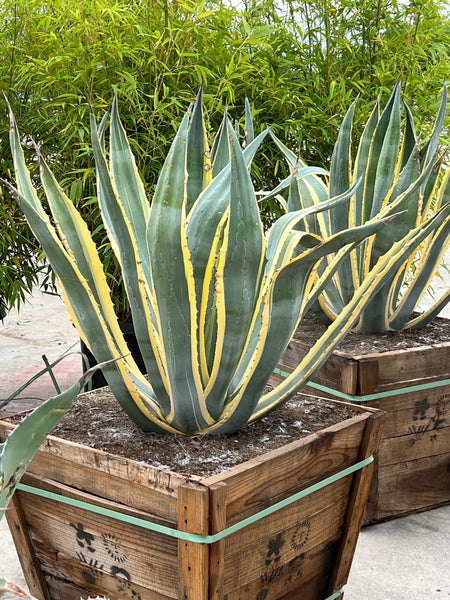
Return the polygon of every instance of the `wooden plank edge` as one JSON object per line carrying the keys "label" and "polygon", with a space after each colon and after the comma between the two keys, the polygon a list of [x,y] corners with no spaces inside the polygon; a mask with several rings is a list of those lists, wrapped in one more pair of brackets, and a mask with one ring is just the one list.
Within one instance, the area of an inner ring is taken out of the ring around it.
{"label": "wooden plank edge", "polygon": [[45,578],[35,553],[34,547],[28,531],[27,523],[17,494],[16,492],[11,500],[8,508],[6,512],[6,517],[8,524],[16,549],[17,553],[30,593],[39,600],[50,600],[50,598]]}
{"label": "wooden plank edge", "polygon": [[[362,523],[365,507],[368,499],[374,468],[374,462],[368,465],[354,474],[353,482],[349,504],[346,514],[341,541],[336,557],[336,561],[329,582],[328,593],[331,594],[342,588],[347,582]],[[371,416],[367,420],[364,435],[361,446],[359,461],[376,454],[381,438],[385,417],[384,413],[380,412]]]}
{"label": "wooden plank edge", "polygon": [[[147,511],[125,504],[120,503],[97,495],[90,492],[86,492],[57,481],[31,473],[26,472],[22,479],[23,483],[32,487],[42,490],[57,494],[61,496],[102,508],[114,511],[121,514],[137,518],[153,523],[169,527],[176,527],[176,514],[173,520],[168,520]],[[24,494],[29,492],[20,492]]]}
{"label": "wooden plank edge", "polygon": [[[209,545],[178,539],[178,564],[179,586],[178,596],[179,600],[208,600],[209,590]],[[208,535],[210,524],[210,496],[208,487],[192,483],[178,487],[178,530],[200,535]]]}
{"label": "wooden plank edge", "polygon": [[[321,441],[330,435],[357,424],[362,423],[373,415],[385,413],[376,409],[366,410],[365,407],[363,412],[356,411],[358,414],[321,430],[307,435],[282,446],[264,453],[221,473],[201,479],[200,483],[208,486],[221,481],[226,483],[246,472],[251,471],[254,467],[263,463],[276,461],[280,458],[284,456],[302,449],[306,449],[310,444],[316,441]],[[349,403],[350,407],[353,408],[353,404]]]}

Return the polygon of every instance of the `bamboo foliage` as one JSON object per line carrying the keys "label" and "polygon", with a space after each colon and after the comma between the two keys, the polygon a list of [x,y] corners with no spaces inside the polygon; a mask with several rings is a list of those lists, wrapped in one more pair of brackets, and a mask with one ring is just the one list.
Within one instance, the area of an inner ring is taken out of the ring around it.
{"label": "bamboo foliage", "polygon": [[[394,222],[352,251],[339,265],[333,278],[329,280],[314,309],[326,319],[333,321],[383,257],[391,255],[399,242],[403,244],[402,259],[398,269],[386,277],[385,284],[365,306],[354,329],[368,333],[422,327],[429,323],[450,300],[450,290],[437,300],[432,307],[418,316],[411,316],[428,288],[441,262],[450,241],[450,170],[446,172],[439,183],[440,169],[444,156],[438,156],[439,137],[444,123],[447,105],[447,91],[444,86],[441,103],[430,138],[422,146],[417,135],[411,110],[404,104],[406,115],[402,126],[402,111],[401,86],[397,83],[383,111],[377,103],[362,133],[354,162],[351,151],[352,127],[356,102],[350,108],[343,121],[333,153],[329,177],[325,181],[317,173],[307,174],[304,162],[299,169],[295,154],[274,137],[288,163],[292,173],[296,172],[296,184],[290,185],[288,201],[283,203],[285,211],[320,205],[331,195],[336,195],[361,180],[361,184],[347,205],[336,206],[330,212],[309,216],[303,223],[304,231],[328,237],[350,227],[360,226],[374,218],[401,213]],[[289,184],[286,179],[271,195],[278,193]]]}
{"label": "bamboo foliage", "polygon": [[319,205],[286,214],[265,235],[248,167],[267,132],[255,137],[250,133],[243,151],[231,125],[226,118],[210,153],[208,146],[200,93],[192,109],[186,113],[163,166],[151,205],[147,200],[124,129],[119,118],[117,98],[113,102],[110,119],[109,147],[106,151],[106,118],[98,125],[91,114],[92,141],[97,173],[98,198],[102,217],[123,274],[138,342],[146,364],[148,379],[139,370],[128,351],[116,317],[103,267],[87,226],[38,152],[42,186],[52,215],[47,215],[33,185],[26,165],[15,120],[11,112],[11,144],[17,180],[16,197],[56,273],[74,324],[98,361],[116,360],[104,368],[105,377],[121,406],[143,430],[186,434],[233,432],[266,413],[299,389],[344,336],[356,319],[359,306],[382,285],[382,274],[392,263],[381,266],[350,301],[332,327],[284,383],[267,395],[265,385],[302,317],[331,276],[339,261],[326,268],[318,280],[316,272],[325,256],[337,252],[341,260],[364,239],[382,229],[387,221],[377,220],[324,238],[297,229],[301,219],[347,201],[354,192],[353,188]]}

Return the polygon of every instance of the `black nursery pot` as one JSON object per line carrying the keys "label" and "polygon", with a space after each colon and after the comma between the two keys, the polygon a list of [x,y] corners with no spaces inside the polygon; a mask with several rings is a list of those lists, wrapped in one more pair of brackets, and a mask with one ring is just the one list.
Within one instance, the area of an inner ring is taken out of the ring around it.
{"label": "black nursery pot", "polygon": [[[133,323],[128,322],[126,323],[120,323],[120,329],[124,335],[125,341],[137,365],[142,373],[146,374],[146,369],[136,337],[134,329]],[[87,371],[90,368],[98,364],[93,355],[81,339],[81,351],[87,358],[89,366],[86,365],[85,360],[83,360],[83,373]],[[101,370],[96,371],[91,379],[91,389],[97,389],[108,385]]]}

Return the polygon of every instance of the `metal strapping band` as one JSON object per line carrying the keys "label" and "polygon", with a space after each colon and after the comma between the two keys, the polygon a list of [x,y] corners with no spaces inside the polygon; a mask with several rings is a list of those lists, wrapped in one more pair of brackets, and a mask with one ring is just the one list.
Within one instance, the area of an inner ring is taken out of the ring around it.
{"label": "metal strapping band", "polygon": [[[410,386],[373,394],[361,396],[355,395],[350,395],[314,382],[308,381],[306,385],[313,388],[333,395],[339,398],[355,402],[363,402],[397,396],[406,393],[442,387],[450,384],[450,379],[443,380]],[[272,372],[285,378],[289,377],[290,374],[277,368]]]}
{"label": "metal strapping band", "polygon": [[212,544],[225,538],[269,515],[353,473],[369,465],[374,459],[372,455],[339,472],[259,512],[213,535],[203,535],[185,532],[128,515],[109,509],[78,500],[70,498],[51,492],[19,483],[17,488],[22,491],[27,492],[85,510],[122,521],[169,536],[191,542],[203,544]]}

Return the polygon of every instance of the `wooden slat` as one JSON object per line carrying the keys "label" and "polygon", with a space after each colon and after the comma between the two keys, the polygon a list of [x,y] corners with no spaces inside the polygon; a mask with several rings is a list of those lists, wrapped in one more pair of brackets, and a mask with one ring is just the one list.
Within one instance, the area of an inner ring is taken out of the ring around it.
{"label": "wooden slat", "polygon": [[[209,592],[209,545],[179,540],[178,549],[179,600],[207,600]],[[209,535],[209,491],[207,487],[192,483],[178,487],[178,529],[190,533]]]}
{"label": "wooden slat", "polygon": [[326,596],[327,579],[326,575],[329,570],[329,565],[333,563],[336,550],[335,543],[325,546],[317,546],[313,553],[304,556],[300,554],[290,562],[279,566],[273,565],[268,565],[262,575],[255,572],[253,577],[243,588],[231,590],[226,596],[227,600],[239,600],[264,598],[264,600],[323,600]]}
{"label": "wooden slat", "polygon": [[[29,467],[30,472],[34,472],[114,501],[128,503],[166,519],[176,519],[176,491],[178,486],[186,482],[186,478],[162,469],[157,469],[143,463],[133,461],[98,450],[63,441],[49,436],[45,446],[45,452],[39,452]],[[98,474],[94,479],[91,475],[93,467]],[[57,456],[60,460],[54,461],[52,456]]]}
{"label": "wooden slat", "polygon": [[9,504],[6,514],[8,524],[28,587],[31,594],[40,600],[50,600],[45,580],[41,570],[39,562],[36,558],[31,538],[30,538],[27,524],[18,495],[15,493]]}
{"label": "wooden slat", "polygon": [[[338,504],[347,502],[351,487],[352,476],[349,476],[311,494],[259,521],[255,522],[238,532],[228,537],[226,541],[227,569],[229,568],[229,561],[235,557],[238,564],[242,553],[247,549],[251,557],[255,546],[265,547],[268,539],[274,539],[280,534],[292,527],[296,528],[306,520],[311,521]],[[316,544],[313,536],[309,532],[307,540],[302,539],[302,546],[304,550],[310,548],[310,544]],[[317,531],[322,531],[323,522],[317,520]],[[304,537],[305,533],[300,526],[297,537]]]}
{"label": "wooden slat", "polygon": [[[225,538],[209,546],[209,600],[222,600],[224,591],[225,546]],[[210,517],[210,534],[215,534],[223,531],[226,527],[226,516],[227,486],[223,483],[217,483],[209,487],[210,501],[209,513]]]}
{"label": "wooden slat", "polygon": [[378,361],[378,379],[375,387],[363,390],[361,394],[371,394],[418,384],[428,383],[450,378],[450,343],[443,343],[430,346],[425,346],[364,355],[352,358],[360,363]]}
{"label": "wooden slat", "polygon": [[383,436],[385,438],[408,435],[414,436],[428,432],[435,433],[444,428],[450,426],[450,385],[444,387],[415,392],[404,393],[390,398],[385,398],[371,401],[369,405],[387,412]]}
{"label": "wooden slat", "polygon": [[143,510],[135,508],[132,504],[125,504],[109,500],[100,496],[85,492],[73,487],[53,480],[45,477],[41,477],[27,471],[22,478],[21,483],[42,490],[57,494],[63,497],[72,499],[99,507],[115,511],[124,515],[127,515],[165,526],[170,527],[176,527],[178,521],[162,519],[158,516]]}
{"label": "wooden slat", "polygon": [[[145,589],[135,583],[128,581],[126,577],[114,577],[109,574],[102,573],[91,567],[85,567],[72,568],[73,581],[62,580],[58,571],[50,568],[47,574],[47,582],[51,595],[52,600],[76,600],[97,597],[100,581],[102,593],[101,597],[105,596],[109,600],[146,600],[149,596],[149,590]],[[153,590],[150,593],[151,600],[172,600],[168,596],[159,594]],[[59,558],[60,563],[66,571],[70,567],[65,562],[64,555]]]}
{"label": "wooden slat", "polygon": [[[379,387],[379,383],[381,375],[380,370],[380,362],[378,356],[370,356],[361,358],[359,358],[357,362],[357,376],[356,385],[352,384],[356,389],[355,395],[363,396],[374,393]],[[352,361],[353,364],[356,361]]]}
{"label": "wooden slat", "polygon": [[379,456],[379,462],[380,468],[399,463],[426,458],[434,457],[438,460],[441,455],[446,455],[450,460],[450,427],[445,427],[435,432],[431,431],[427,431],[423,433],[412,434],[383,439],[380,445]]}
{"label": "wooden slat", "polygon": [[[364,511],[369,494],[374,467],[373,462],[371,464],[356,472],[354,477],[352,490],[349,501],[337,558],[329,584],[328,591],[330,595],[343,587],[347,581],[357,542],[362,523]],[[361,461],[375,454],[380,442],[385,415],[380,413],[371,416],[366,422],[366,426],[360,450],[359,460]]]}
{"label": "wooden slat", "polygon": [[450,453],[404,462],[384,468],[380,468],[378,476],[378,487],[377,510],[379,519],[385,519],[400,515],[404,515],[423,510],[439,505],[450,503]]}
{"label": "wooden slat", "polygon": [[[347,497],[334,502],[313,515],[305,514],[298,510],[290,510],[289,514],[269,517],[264,521],[264,529],[268,529],[266,537],[261,531],[249,530],[241,535],[236,534],[232,543],[233,553],[227,551],[227,560],[225,572],[225,598],[240,589],[246,589],[247,582],[257,578],[264,582],[272,582],[275,576],[279,577],[281,587],[286,586],[285,578],[291,576],[289,572],[292,566],[302,566],[302,577],[298,577],[297,586],[300,591],[302,583],[315,575],[316,570],[315,558],[320,549],[337,546],[347,505]],[[331,570],[332,563],[328,562],[322,568],[322,576],[328,580]],[[278,530],[275,524],[281,523]],[[239,539],[242,547],[239,552]]]}

